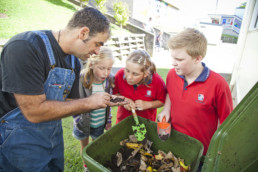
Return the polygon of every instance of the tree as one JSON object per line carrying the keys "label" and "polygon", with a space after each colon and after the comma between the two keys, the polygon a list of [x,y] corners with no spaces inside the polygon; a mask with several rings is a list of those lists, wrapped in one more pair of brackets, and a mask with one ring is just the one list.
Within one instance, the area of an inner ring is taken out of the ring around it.
{"label": "tree", "polygon": [[95,5],[99,11],[101,11],[103,14],[107,12],[107,10],[105,6],[106,0],[95,0]]}
{"label": "tree", "polygon": [[244,10],[246,6],[246,2],[242,3],[241,3],[239,7],[240,8],[244,8]]}
{"label": "tree", "polygon": [[89,0],[80,0],[80,7],[83,8],[84,3],[87,4],[88,4]]}
{"label": "tree", "polygon": [[128,5],[125,3],[120,1],[113,4],[113,9],[115,13],[114,17],[116,21],[117,24],[120,25],[120,29],[121,28],[126,25],[129,18],[129,14]]}

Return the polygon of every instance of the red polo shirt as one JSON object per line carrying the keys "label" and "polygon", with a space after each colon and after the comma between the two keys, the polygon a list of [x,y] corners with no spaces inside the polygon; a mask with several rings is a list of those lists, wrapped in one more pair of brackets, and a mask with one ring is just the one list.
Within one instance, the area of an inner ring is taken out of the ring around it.
{"label": "red polo shirt", "polygon": [[210,141],[215,131],[217,130],[218,122],[222,123],[231,112],[233,110],[233,106],[231,94],[229,87],[225,79],[220,75],[210,70],[204,64],[204,70],[196,80],[192,84],[188,85],[183,76],[177,75],[174,69],[170,70],[167,76],[167,89],[171,102],[171,121],[173,129],[195,138],[202,142],[204,146],[204,155],[206,154]]}
{"label": "red polo shirt", "polygon": [[[138,86],[138,87],[131,85],[128,84],[124,77],[124,69],[121,69],[116,73],[115,78],[115,87],[113,91],[113,95],[118,93],[121,95],[134,101],[139,100],[148,101],[152,101],[159,100],[164,103],[165,101],[166,93],[166,89],[165,84],[163,80],[157,73],[152,75],[152,80],[151,80],[149,85],[148,86],[142,85]],[[141,111],[136,111],[137,115],[153,121],[157,120],[156,119],[157,110],[156,108],[154,109],[149,109]],[[122,120],[131,115],[131,112],[127,110],[122,106],[119,106],[118,109],[117,114],[117,118],[116,123],[120,122]]]}

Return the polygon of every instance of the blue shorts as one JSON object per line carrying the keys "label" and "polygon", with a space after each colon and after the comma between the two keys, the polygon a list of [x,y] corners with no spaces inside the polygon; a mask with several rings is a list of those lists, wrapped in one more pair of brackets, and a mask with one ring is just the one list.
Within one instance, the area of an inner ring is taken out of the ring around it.
{"label": "blue shorts", "polygon": [[97,128],[94,128],[90,127],[90,134],[89,135],[83,133],[74,126],[73,129],[73,135],[76,139],[81,140],[83,140],[89,137],[89,136],[90,135],[92,139],[94,140],[95,139],[104,133],[105,125],[101,126]]}

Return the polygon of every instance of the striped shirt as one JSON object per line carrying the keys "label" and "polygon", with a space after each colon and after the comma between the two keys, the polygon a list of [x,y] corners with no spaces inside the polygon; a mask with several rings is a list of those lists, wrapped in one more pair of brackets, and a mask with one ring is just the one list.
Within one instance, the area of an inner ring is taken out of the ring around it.
{"label": "striped shirt", "polygon": [[[90,127],[95,128],[97,128],[101,126],[105,125],[106,108],[100,108],[102,109],[97,109],[90,112],[91,118],[90,123]],[[93,83],[92,86],[92,94],[99,92],[105,92],[104,89],[105,81],[104,83],[98,84]]]}

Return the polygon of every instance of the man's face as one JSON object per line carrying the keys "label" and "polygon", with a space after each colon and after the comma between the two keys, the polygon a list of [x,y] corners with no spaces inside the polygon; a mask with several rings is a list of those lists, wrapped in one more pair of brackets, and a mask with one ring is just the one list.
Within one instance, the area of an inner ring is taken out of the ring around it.
{"label": "man's face", "polygon": [[194,70],[196,66],[196,59],[189,56],[185,49],[183,48],[179,49],[170,50],[172,59],[172,65],[175,69],[176,73],[179,75],[187,75],[191,74]]}
{"label": "man's face", "polygon": [[78,42],[76,49],[77,49],[77,54],[74,54],[78,57],[84,61],[92,55],[94,54],[98,54],[100,50],[100,47],[104,45],[104,43],[108,40],[109,36],[109,33],[107,32],[103,32],[105,33],[97,33],[97,34],[93,36],[89,36],[86,40],[79,40],[79,44]]}

